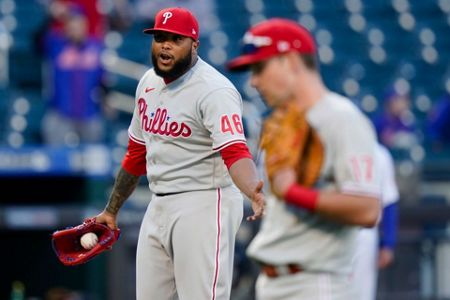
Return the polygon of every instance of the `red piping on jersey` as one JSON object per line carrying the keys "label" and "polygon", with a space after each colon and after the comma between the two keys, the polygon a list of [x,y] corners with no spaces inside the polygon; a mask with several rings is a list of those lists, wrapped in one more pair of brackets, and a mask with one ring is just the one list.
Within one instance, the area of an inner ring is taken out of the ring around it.
{"label": "red piping on jersey", "polygon": [[251,155],[247,146],[245,143],[236,143],[228,146],[219,151],[221,152],[220,153],[224,162],[228,169],[230,169],[233,164],[237,161],[243,158],[248,158],[253,159],[252,155]]}
{"label": "red piping on jersey", "polygon": [[219,150],[219,151],[225,147],[227,147],[229,145],[237,143],[246,143],[246,141],[244,140],[232,140],[234,141],[230,141],[226,143],[215,148],[213,148],[214,151]]}
{"label": "red piping on jersey", "polygon": [[129,138],[133,140],[135,142],[142,145],[145,145],[145,141],[140,140],[136,138],[130,134],[129,133]]}
{"label": "red piping on jersey", "polygon": [[128,149],[122,162],[122,168],[131,174],[137,176],[146,175],[146,146],[142,144],[138,143],[130,137],[128,145]]}
{"label": "red piping on jersey", "polygon": [[215,265],[214,279],[213,283],[212,292],[212,300],[216,300],[216,294],[217,284],[219,272],[219,267],[220,245],[221,223],[221,191],[219,187],[217,190],[218,201],[217,202],[217,231],[216,244]]}

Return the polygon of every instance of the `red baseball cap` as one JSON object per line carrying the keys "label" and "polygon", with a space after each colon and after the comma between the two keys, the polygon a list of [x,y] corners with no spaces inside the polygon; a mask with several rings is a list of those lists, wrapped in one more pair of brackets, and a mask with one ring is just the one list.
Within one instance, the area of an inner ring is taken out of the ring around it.
{"label": "red baseball cap", "polygon": [[257,24],[249,29],[244,35],[243,40],[242,55],[229,61],[227,64],[228,69],[238,71],[247,69],[250,65],[260,61],[265,60],[279,54],[295,51],[300,53],[311,54],[315,53],[316,49],[314,40],[310,32],[305,28],[299,24],[291,20],[278,18],[273,18]]}
{"label": "red baseball cap", "polygon": [[193,38],[194,40],[198,40],[199,34],[199,27],[198,22],[194,15],[188,10],[184,8],[178,7],[172,7],[163,9],[158,12],[155,17],[155,23],[153,28],[146,29],[142,32],[149,34],[152,34],[156,31],[164,31],[173,33]]}

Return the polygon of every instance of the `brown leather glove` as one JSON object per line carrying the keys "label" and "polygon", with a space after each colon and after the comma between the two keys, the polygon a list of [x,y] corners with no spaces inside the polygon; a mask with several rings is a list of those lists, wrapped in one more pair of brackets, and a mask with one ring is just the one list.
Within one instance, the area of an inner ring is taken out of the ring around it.
{"label": "brown leather glove", "polygon": [[277,171],[286,168],[292,168],[296,171],[298,183],[304,186],[310,186],[314,185],[319,177],[324,157],[324,149],[319,137],[312,127],[307,123],[305,112],[300,110],[294,102],[287,105],[288,106],[276,108],[268,118],[264,121],[261,142],[261,147],[265,152],[265,165],[268,176],[271,183],[274,175]]}

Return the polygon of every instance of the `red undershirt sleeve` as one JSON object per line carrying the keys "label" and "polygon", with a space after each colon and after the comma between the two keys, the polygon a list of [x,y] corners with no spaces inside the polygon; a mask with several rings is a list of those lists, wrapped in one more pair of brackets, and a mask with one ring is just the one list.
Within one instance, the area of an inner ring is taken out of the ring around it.
{"label": "red undershirt sleeve", "polygon": [[146,173],[146,146],[129,139],[128,148],[127,152],[122,162],[122,166],[125,170],[131,174],[138,176],[145,175]]}
{"label": "red undershirt sleeve", "polygon": [[232,144],[220,150],[220,153],[224,162],[228,169],[237,161],[243,158],[248,158],[253,159],[251,154],[246,144],[244,143],[235,143],[237,144]]}

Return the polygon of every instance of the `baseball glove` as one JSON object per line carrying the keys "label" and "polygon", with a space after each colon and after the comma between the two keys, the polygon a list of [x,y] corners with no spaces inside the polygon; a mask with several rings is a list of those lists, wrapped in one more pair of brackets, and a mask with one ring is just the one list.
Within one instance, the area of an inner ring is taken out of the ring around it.
{"label": "baseball glove", "polygon": [[[105,251],[111,249],[113,245],[118,239],[120,235],[120,229],[114,230],[103,224],[97,223],[95,222],[95,218],[87,219],[87,220],[80,225],[62,230],[56,231],[52,234],[52,246],[59,260],[66,266],[73,266],[85,263]],[[84,234],[90,232],[92,232],[96,234],[98,238],[98,242],[92,249],[88,250],[84,249],[80,243],[80,239]]]}
{"label": "baseball glove", "polygon": [[265,152],[265,164],[268,176],[271,184],[275,173],[279,170],[291,167],[296,171],[298,183],[304,186],[313,186],[319,177],[323,161],[324,153],[323,146],[318,135],[315,131],[308,123],[306,119],[305,112],[300,110],[293,102],[287,105],[288,106],[276,108],[264,122],[261,140],[261,147]]}

